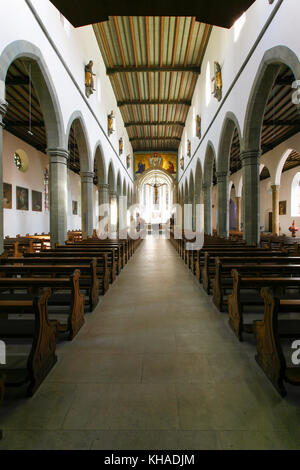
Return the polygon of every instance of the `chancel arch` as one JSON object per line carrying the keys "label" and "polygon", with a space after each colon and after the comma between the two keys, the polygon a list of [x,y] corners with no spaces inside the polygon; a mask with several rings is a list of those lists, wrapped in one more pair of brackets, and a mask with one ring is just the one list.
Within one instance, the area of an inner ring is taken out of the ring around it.
{"label": "chancel arch", "polygon": [[177,190],[175,179],[168,172],[161,168],[150,168],[141,175],[135,183],[137,196],[138,196],[138,202],[141,208],[141,215],[147,224],[164,224],[171,220],[174,196],[174,191]]}

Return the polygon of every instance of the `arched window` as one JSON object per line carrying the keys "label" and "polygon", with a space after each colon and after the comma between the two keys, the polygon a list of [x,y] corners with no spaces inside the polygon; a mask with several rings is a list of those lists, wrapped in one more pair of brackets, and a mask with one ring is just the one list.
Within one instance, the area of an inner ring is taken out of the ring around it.
{"label": "arched window", "polygon": [[292,184],[291,191],[291,216],[294,217],[300,217],[300,172],[298,172],[294,177]]}

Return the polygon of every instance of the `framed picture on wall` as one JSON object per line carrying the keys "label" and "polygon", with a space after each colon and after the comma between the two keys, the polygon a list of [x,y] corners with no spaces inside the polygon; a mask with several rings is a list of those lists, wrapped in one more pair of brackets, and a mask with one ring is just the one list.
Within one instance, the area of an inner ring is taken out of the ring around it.
{"label": "framed picture on wall", "polygon": [[286,215],[287,211],[287,201],[283,201],[279,202],[279,215]]}
{"label": "framed picture on wall", "polygon": [[42,193],[37,191],[32,190],[32,211],[42,212]]}
{"label": "framed picture on wall", "polygon": [[73,215],[78,215],[78,202],[76,201],[72,201],[72,211]]}
{"label": "framed picture on wall", "polygon": [[29,211],[29,193],[28,189],[16,186],[16,206],[17,210]]}
{"label": "framed picture on wall", "polygon": [[3,208],[6,209],[12,209],[12,185],[7,183],[3,183]]}

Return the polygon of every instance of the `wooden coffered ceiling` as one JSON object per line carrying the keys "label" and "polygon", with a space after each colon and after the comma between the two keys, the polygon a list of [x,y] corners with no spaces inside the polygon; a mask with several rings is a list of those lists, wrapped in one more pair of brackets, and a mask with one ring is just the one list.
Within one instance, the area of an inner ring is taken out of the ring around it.
{"label": "wooden coffered ceiling", "polygon": [[211,26],[203,23],[197,22],[195,17],[152,17],[112,16],[107,22],[94,24],[94,29],[97,39],[126,128],[134,151],[159,150],[177,150],[179,146],[197,80],[201,70],[201,64],[209,38]]}

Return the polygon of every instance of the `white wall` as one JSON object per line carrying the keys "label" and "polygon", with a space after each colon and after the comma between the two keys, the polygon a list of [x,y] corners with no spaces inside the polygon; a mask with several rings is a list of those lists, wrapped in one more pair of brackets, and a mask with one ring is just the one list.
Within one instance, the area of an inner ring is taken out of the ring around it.
{"label": "white wall", "polygon": [[[12,209],[4,209],[4,236],[14,237],[19,234],[22,235],[38,233],[49,233],[49,212],[45,211],[44,174],[45,169],[49,168],[48,161],[48,156],[32,147],[8,132],[4,130],[3,149],[3,183],[12,184]],[[69,170],[68,171],[68,230],[72,230],[81,229],[81,185],[80,176]],[[16,186],[29,189],[29,211],[21,211],[16,209]],[[14,155],[16,151],[21,149],[25,152],[29,160],[29,165],[28,170],[24,173],[18,170],[14,162]],[[38,212],[32,211],[32,190],[42,192],[43,198],[43,212]],[[72,201],[78,201],[78,216],[72,214]],[[97,201],[98,193],[97,189],[94,185],[94,200]],[[97,206],[96,204],[94,212],[96,218]]]}
{"label": "white wall", "polygon": [[[257,0],[246,13],[246,21],[238,40],[234,42],[234,27],[229,30],[214,27],[209,42],[202,65],[202,70],[197,83],[186,125],[186,135],[192,142],[193,158],[189,159],[186,155],[183,136],[181,144],[185,158],[185,171],[179,173],[179,188],[184,187],[186,179],[189,181],[191,171],[195,174],[198,158],[204,169],[204,160],[208,142],[211,141],[217,155],[222,127],[227,113],[230,112],[236,115],[243,136],[246,111],[252,87],[257,73],[265,52],[276,46],[284,46],[290,48],[299,58],[300,52],[300,45],[298,32],[298,19],[300,15],[300,0],[292,0],[284,1],[275,16],[240,76],[237,79],[237,74],[276,5],[279,1],[275,1],[271,6],[267,0]],[[208,61],[211,66],[210,77],[213,78],[213,66],[215,60],[222,65],[223,89],[223,99],[236,77],[237,80],[231,92],[225,101],[221,104],[212,95],[207,106],[206,101],[206,71]],[[202,123],[202,136],[205,136],[201,142],[194,134],[195,123],[193,117],[193,113],[201,115]],[[213,122],[213,117],[219,111],[218,115]]]}
{"label": "white wall", "polygon": [[[84,120],[88,142],[88,150],[90,154],[90,169],[93,170],[93,164],[94,154],[97,142],[100,146],[106,163],[106,171],[108,171],[109,161],[113,162],[116,175],[120,169],[122,179],[126,179],[127,184],[133,185],[133,177],[132,168],[127,172],[126,165],[126,155],[132,154],[132,148],[127,135],[121,115],[117,107],[116,101],[93,30],[91,26],[76,29],[71,26],[69,32],[66,31],[59,12],[49,0],[32,0],[31,3],[37,12],[38,18],[47,31],[47,36],[31,10],[25,0],[1,0],[1,17],[6,19],[1,22],[0,41],[0,57],[6,47],[17,41],[27,41],[38,48],[46,64],[57,96],[63,119],[64,131],[66,132],[70,118],[74,112],[80,112]],[[95,92],[88,101],[85,94],[84,67],[92,58],[94,62],[94,71],[97,75],[96,80],[97,87],[100,79],[100,93]],[[107,134],[107,116],[113,109],[116,116],[116,132],[108,139]],[[75,81],[74,83],[51,44],[49,37],[54,43]],[[124,138],[124,154],[118,159],[118,144],[120,136]],[[5,84],[0,82],[0,99],[5,97]]]}
{"label": "white wall", "polygon": [[[280,220],[281,234],[284,234],[288,236],[292,236],[288,229],[292,224],[293,220],[295,220],[296,226],[300,227],[300,217],[293,217],[291,210],[291,188],[293,179],[296,173],[300,172],[300,166],[282,173],[281,177],[281,181],[279,199],[281,201],[287,201],[287,214],[284,216],[280,216]],[[271,178],[262,181],[260,185],[261,197],[260,196],[261,205],[260,212],[261,226],[264,226],[264,231],[269,231],[269,212],[272,212],[272,191],[271,187],[272,183]]]}

